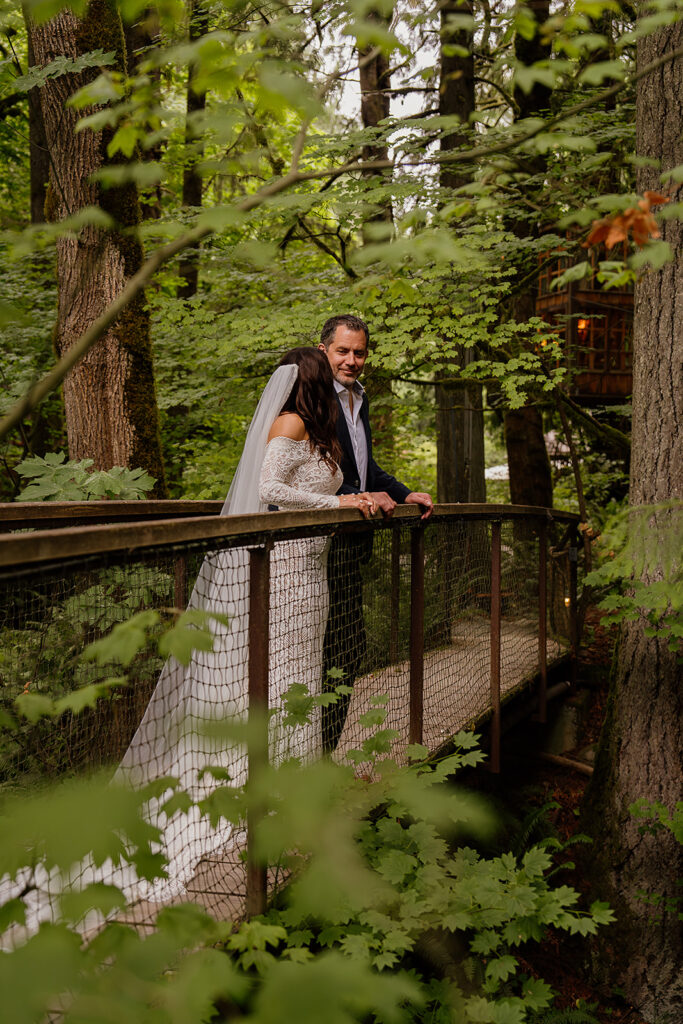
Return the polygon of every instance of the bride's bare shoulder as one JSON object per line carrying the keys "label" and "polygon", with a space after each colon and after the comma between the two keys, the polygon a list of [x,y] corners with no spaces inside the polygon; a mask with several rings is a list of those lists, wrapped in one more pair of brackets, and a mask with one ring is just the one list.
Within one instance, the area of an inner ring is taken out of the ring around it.
{"label": "bride's bare shoulder", "polygon": [[287,412],[278,416],[271,427],[268,437],[269,441],[276,437],[286,437],[298,441],[306,439],[307,435],[306,429],[303,421],[297,413]]}

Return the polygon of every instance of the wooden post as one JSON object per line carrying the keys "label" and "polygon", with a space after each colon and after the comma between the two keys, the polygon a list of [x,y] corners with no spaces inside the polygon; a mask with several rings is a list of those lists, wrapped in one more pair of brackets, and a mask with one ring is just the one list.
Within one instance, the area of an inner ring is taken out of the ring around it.
{"label": "wooden post", "polygon": [[186,610],[188,599],[187,564],[187,556],[185,553],[176,556],[174,566],[174,607],[182,611]]}
{"label": "wooden post", "polygon": [[265,913],[267,898],[267,867],[255,858],[252,849],[252,839],[264,811],[250,792],[258,781],[260,772],[267,765],[268,755],[268,672],[269,616],[270,553],[272,542],[250,550],[249,628],[248,632],[249,652],[248,662],[249,672],[249,699],[248,710],[249,732],[247,752],[248,756],[248,782],[247,791],[250,796],[247,814],[246,910],[248,917]]}
{"label": "wooden post", "polygon": [[424,665],[424,526],[421,524],[411,529],[411,605],[410,628],[410,682],[409,743],[422,743],[423,735],[423,687]]}
{"label": "wooden post", "polygon": [[398,663],[399,645],[400,586],[400,552],[401,530],[400,525],[394,525],[391,530],[391,552],[390,633],[389,660],[390,664]]}
{"label": "wooden post", "polygon": [[538,584],[539,620],[538,624],[539,644],[539,667],[540,679],[539,700],[537,720],[544,724],[547,719],[547,529],[545,521],[541,521],[538,532],[539,554],[539,575]]}
{"label": "wooden post", "polygon": [[578,577],[578,532],[575,526],[572,530],[571,541],[569,549],[569,593],[570,605],[569,609],[570,627],[571,661],[571,680],[572,686],[576,686],[578,678],[579,639],[578,634],[578,587],[577,583]]}
{"label": "wooden post", "polygon": [[501,521],[493,521],[491,541],[491,599],[490,622],[490,655],[491,697],[492,713],[490,749],[490,765],[492,773],[499,773],[500,769],[501,713],[500,691],[501,651]]}

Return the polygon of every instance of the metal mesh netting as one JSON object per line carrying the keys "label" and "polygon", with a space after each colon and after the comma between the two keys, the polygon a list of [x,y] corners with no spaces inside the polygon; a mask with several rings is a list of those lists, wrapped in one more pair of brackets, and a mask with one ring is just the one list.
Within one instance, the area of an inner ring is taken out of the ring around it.
{"label": "metal mesh netting", "polygon": [[[208,542],[141,553],[112,555],[0,575],[0,707],[13,713],[16,696],[39,694],[56,698],[121,670],[104,669],[81,659],[82,648],[137,612],[149,609],[208,608],[228,617],[229,625],[213,622],[214,650],[195,652],[188,667],[162,658],[152,646],[136,656],[127,671],[128,685],[100,698],[92,709],[33,720],[21,717],[17,729],[0,732],[0,788],[13,789],[106,765],[133,785],[173,774],[196,800],[208,794],[215,782],[202,768],[219,764],[236,784],[246,780],[246,756],[233,740],[210,738],[201,724],[207,719],[246,715],[248,704],[249,609],[249,548],[235,545],[212,550]],[[326,750],[341,759],[371,733],[360,720],[378,694],[389,697],[387,726],[399,733],[392,750],[397,757],[409,739],[411,627],[411,544],[418,528],[413,520],[395,520],[364,528],[276,541],[270,555],[268,700],[276,710],[289,686],[303,683],[313,695],[342,683],[353,689],[335,704],[313,710],[309,724],[285,728],[281,710],[271,718],[269,756],[275,763],[292,756],[313,760]],[[424,530],[423,644],[423,742],[434,751],[464,725],[482,717],[491,706],[491,524],[484,520],[444,515]],[[149,819],[162,825],[170,879],[153,889],[111,876],[128,894],[134,921],[151,919],[162,902],[181,896],[199,901],[221,917],[242,913],[244,892],[243,830],[210,826],[206,817],[179,814],[166,822],[157,799],[148,806]],[[530,526],[504,522],[501,531],[501,691],[510,691],[535,674],[539,667],[538,540]],[[548,560],[548,663],[565,653],[568,645],[567,558]]]}

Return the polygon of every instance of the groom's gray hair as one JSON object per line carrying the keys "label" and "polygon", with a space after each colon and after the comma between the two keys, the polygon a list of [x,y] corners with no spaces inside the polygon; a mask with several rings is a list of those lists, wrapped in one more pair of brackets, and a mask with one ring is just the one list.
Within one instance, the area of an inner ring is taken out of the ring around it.
{"label": "groom's gray hair", "polygon": [[369,329],[367,324],[358,316],[351,314],[344,314],[330,317],[323,326],[321,333],[321,342],[327,350],[334,339],[335,332],[338,326],[345,326],[351,330],[364,332],[366,340],[366,346],[369,346]]}

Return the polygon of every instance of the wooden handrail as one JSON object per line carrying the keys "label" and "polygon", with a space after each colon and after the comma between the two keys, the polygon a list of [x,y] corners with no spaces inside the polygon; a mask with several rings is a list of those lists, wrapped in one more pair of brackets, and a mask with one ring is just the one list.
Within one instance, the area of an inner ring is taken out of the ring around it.
{"label": "wooden handrail", "polygon": [[160,519],[219,515],[223,504],[221,500],[118,500],[0,503],[0,532],[27,527],[40,529],[102,523],[137,521],[148,519]]}
{"label": "wooden handrail", "polygon": [[[365,530],[365,523],[356,509],[265,513],[239,516],[206,515],[92,525],[77,526],[0,536],[0,568],[48,562],[55,563],[109,552],[128,551],[211,541],[233,544],[242,537],[245,543],[251,543],[261,536],[288,538],[309,535],[319,529],[329,532]],[[433,521],[460,519],[499,520],[537,519],[579,523],[579,517],[572,513],[536,507],[505,505],[455,505],[435,505]],[[393,520],[415,519],[421,514],[415,505],[400,505],[393,512]],[[373,525],[377,530],[391,525],[377,512]],[[32,526],[31,521],[23,521],[22,526]]]}

